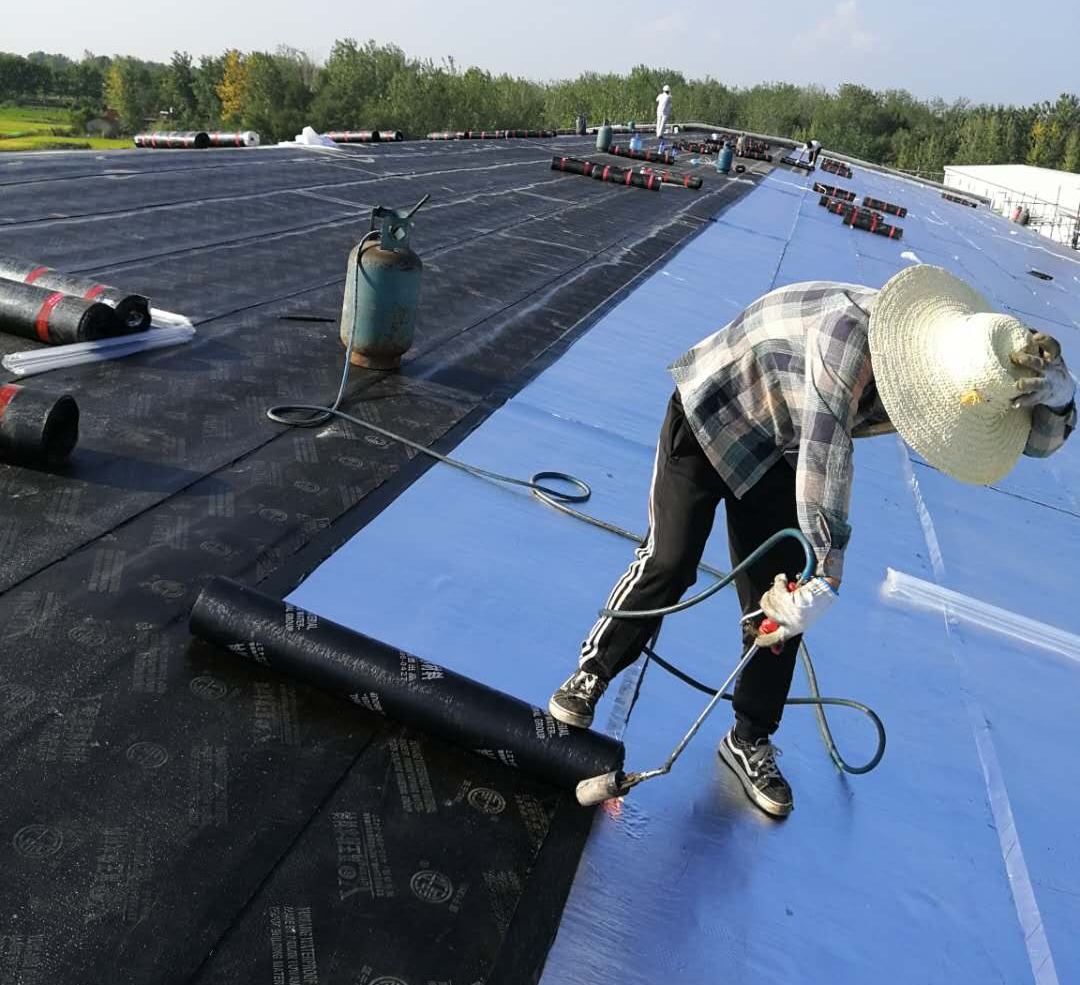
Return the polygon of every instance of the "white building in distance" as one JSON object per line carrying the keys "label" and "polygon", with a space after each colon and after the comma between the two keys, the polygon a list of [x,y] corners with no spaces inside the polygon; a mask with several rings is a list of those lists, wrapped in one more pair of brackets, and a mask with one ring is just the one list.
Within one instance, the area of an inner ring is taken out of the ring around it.
{"label": "white building in distance", "polygon": [[945,166],[945,187],[983,196],[991,201],[993,210],[1013,219],[1018,210],[1027,209],[1030,217],[1029,224],[1038,232],[1075,249],[1080,248],[1080,174],[1024,165],[977,165]]}

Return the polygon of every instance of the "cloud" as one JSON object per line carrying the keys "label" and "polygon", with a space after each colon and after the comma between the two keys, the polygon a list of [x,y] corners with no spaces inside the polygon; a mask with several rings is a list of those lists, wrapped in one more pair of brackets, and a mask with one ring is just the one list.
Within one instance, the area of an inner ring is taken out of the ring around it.
{"label": "cloud", "polygon": [[881,38],[869,28],[856,0],[840,0],[835,6],[832,12],[814,26],[800,43],[800,48],[808,41],[822,49],[836,45],[848,49],[867,50],[878,46]]}

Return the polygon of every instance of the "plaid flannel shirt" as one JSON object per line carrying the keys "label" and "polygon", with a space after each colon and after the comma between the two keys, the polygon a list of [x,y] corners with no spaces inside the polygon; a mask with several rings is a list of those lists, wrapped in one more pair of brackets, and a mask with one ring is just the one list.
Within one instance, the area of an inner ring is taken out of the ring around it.
{"label": "plaid flannel shirt", "polygon": [[[820,575],[842,578],[843,554],[852,530],[847,521],[853,472],[853,438],[894,431],[878,395],[871,366],[866,327],[878,291],[862,286],[830,282],[807,282],[774,290],[752,304],[727,326],[698,344],[668,367],[679,391],[687,421],[709,459],[736,496],[740,498],[782,457],[795,468],[797,509],[800,528],[814,549]],[[1024,453],[1042,458],[1059,448],[1075,425],[1075,406],[1060,415],[1042,406],[1034,409],[1032,431]]]}

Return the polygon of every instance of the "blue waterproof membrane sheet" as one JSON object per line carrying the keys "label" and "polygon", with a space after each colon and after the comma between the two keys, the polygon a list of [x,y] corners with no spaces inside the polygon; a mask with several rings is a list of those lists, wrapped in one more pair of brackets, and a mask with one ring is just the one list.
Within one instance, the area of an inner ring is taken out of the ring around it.
{"label": "blue waterproof membrane sheet", "polygon": [[[876,708],[888,728],[889,746],[880,768],[865,776],[842,776],[830,762],[808,709],[790,708],[776,740],[795,793],[796,812],[782,823],[758,813],[714,753],[731,713],[723,706],[691,744],[671,775],[643,785],[599,812],[544,973],[546,984],[770,981],[786,983],[963,982],[1053,985],[1080,980],[1080,787],[1075,783],[1080,664],[1031,645],[890,602],[881,593],[886,566],[1079,635],[1072,569],[1080,542],[1080,447],[1075,440],[1048,461],[1027,461],[995,488],[973,488],[944,478],[888,435],[858,443],[850,546],[841,601],[809,639],[824,693],[853,696]],[[998,218],[945,201],[932,189],[857,168],[849,181],[778,171],[722,215],[456,449],[457,458],[518,476],[553,468],[579,475],[594,488],[588,512],[642,532],[656,434],[672,387],[665,365],[771,287],[811,278],[880,284],[918,259],[948,267],[1030,324],[1060,337],[1070,363],[1080,366],[1080,264],[1067,252]],[[290,601],[541,705],[575,665],[577,646],[633,549],[626,541],[553,512],[527,495],[436,466],[311,575]],[[666,621],[657,649],[701,680],[719,682],[738,659],[735,593],[723,592],[713,601]],[[706,700],[652,665],[625,729],[628,769],[660,765]],[[909,207],[899,243],[847,228],[817,205],[813,178]],[[840,748],[855,763],[871,754],[874,734],[862,718],[841,709],[831,714]],[[705,558],[723,568],[727,551],[721,520]],[[619,731],[612,687],[596,719]],[[1053,274],[1054,281],[1035,280],[1031,266]],[[805,693],[801,670],[791,693]]]}

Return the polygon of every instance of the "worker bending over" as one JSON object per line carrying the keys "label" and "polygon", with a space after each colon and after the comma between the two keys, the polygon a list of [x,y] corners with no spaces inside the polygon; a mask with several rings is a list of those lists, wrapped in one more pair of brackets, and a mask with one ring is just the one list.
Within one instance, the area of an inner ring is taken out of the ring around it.
{"label": "worker bending over", "polygon": [[[880,290],[834,282],[801,283],[776,290],[755,301],[729,325],[692,348],[669,368],[676,385],[660,432],[648,505],[649,531],[606,602],[611,610],[647,610],[673,605],[692,584],[720,501],[724,502],[731,562],[736,565],[780,529],[798,527],[813,547],[816,574],[789,593],[788,580],[804,568],[802,546],[788,537],[735,577],[742,613],[762,612],[780,627],[761,636],[744,621],[744,646],[761,646],[736,682],[733,704],[735,723],[717,749],[757,806],[778,817],[793,810],[792,790],[778,768],[770,738],[779,725],[802,634],[837,600],[843,574],[855,437],[896,432],[936,469],[968,483],[991,484],[1008,473],[1021,454],[1044,458],[1060,447],[1075,426],[1074,385],[1055,338],[1032,332],[1011,316],[995,313],[977,292],[941,268],[917,264],[896,275]],[[550,698],[553,717],[574,726],[589,727],[597,703],[612,679],[637,659],[659,622],[601,617],[581,645],[579,667]]]}
{"label": "worker bending over", "polygon": [[663,136],[671,114],[671,90],[669,85],[665,84],[662,89],[661,93],[656,97],[656,136],[659,141]]}

